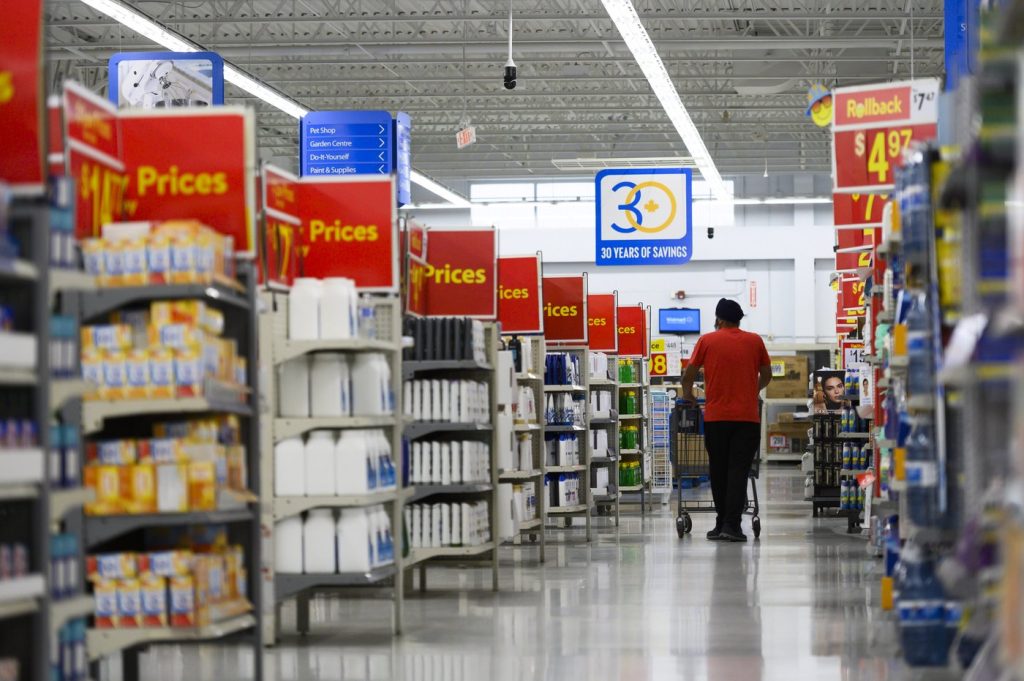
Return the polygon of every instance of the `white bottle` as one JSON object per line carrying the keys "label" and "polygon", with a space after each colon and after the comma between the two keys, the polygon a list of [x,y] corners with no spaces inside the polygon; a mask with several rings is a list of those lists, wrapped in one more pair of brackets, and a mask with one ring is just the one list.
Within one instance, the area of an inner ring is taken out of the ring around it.
{"label": "white bottle", "polygon": [[310,511],[304,525],[303,538],[304,571],[310,574],[337,573],[335,543],[336,539],[335,524],[332,511],[328,509],[315,509]]}
{"label": "white bottle", "polygon": [[368,442],[363,430],[342,431],[334,448],[335,474],[335,495],[356,495],[369,493],[368,458]]}
{"label": "white bottle", "polygon": [[308,418],[310,414],[310,373],[308,357],[299,357],[283,363],[277,368],[278,390],[278,404],[280,416],[288,418]]}
{"label": "white bottle", "polygon": [[371,558],[373,554],[372,541],[367,514],[364,509],[342,509],[337,525],[337,533],[339,564],[339,572],[346,573],[363,573],[371,570]]}
{"label": "white bottle", "polygon": [[386,368],[386,360],[382,363],[380,353],[364,353],[356,356],[351,367],[351,383],[355,388],[352,398],[352,415],[357,416],[374,416],[386,414],[384,395],[383,389],[387,382],[384,372]]}
{"label": "white bottle", "polygon": [[275,468],[274,489],[275,496],[302,496],[306,495],[305,478],[305,447],[300,437],[292,437],[278,442],[274,448],[274,464]]}
{"label": "white bottle", "polygon": [[517,466],[518,470],[532,470],[532,436],[524,433],[519,435],[518,446],[518,461]]}
{"label": "white bottle", "polygon": [[279,573],[294,574],[301,574],[303,570],[303,522],[301,516],[293,516],[275,523],[274,534],[275,571]]}
{"label": "white bottle", "polygon": [[329,431],[322,430],[312,432],[305,446],[305,460],[306,496],[335,496],[335,459],[334,455],[335,445],[333,434]]}
{"label": "white bottle", "polygon": [[310,413],[315,418],[348,416],[350,412],[347,408],[348,376],[347,358],[339,353],[320,353],[313,356],[311,379],[311,398]]}
{"label": "white bottle", "polygon": [[289,338],[293,340],[318,340],[320,333],[320,303],[323,293],[322,283],[319,279],[307,278],[296,278],[289,296]]}
{"label": "white bottle", "polygon": [[356,335],[355,322],[355,311],[357,304],[356,292],[352,280],[339,277],[332,277],[323,279],[323,294],[319,304],[321,329],[320,337],[324,339],[347,339],[352,338]]}

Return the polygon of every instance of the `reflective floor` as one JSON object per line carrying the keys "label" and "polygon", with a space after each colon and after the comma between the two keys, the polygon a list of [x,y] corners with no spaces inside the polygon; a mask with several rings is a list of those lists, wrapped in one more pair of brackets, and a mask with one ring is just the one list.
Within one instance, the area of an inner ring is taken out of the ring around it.
{"label": "reflective floor", "polygon": [[[679,541],[674,530],[674,506],[659,506],[643,521],[632,507],[617,530],[604,518],[595,520],[595,540],[587,546],[580,530],[549,531],[548,562],[539,566],[534,547],[504,549],[500,592],[490,592],[490,570],[431,569],[427,595],[416,592],[406,600],[405,635],[390,637],[390,605],[388,601],[319,599],[312,606],[313,632],[305,637],[289,635],[265,656],[265,678],[280,680],[522,681],[533,680],[674,679],[726,681],[868,680],[905,678],[894,661],[894,628],[877,610],[878,563],[866,555],[866,541],[843,534],[845,520],[811,518],[810,506],[802,500],[802,477],[792,469],[769,469],[761,482],[763,532],[760,541],[743,545],[708,542],[704,537],[713,516],[696,515],[693,535]],[[151,650],[142,660],[142,678],[198,681],[252,678],[252,657],[248,650],[221,646],[165,646]],[[294,630],[294,606],[285,606],[284,631]]]}

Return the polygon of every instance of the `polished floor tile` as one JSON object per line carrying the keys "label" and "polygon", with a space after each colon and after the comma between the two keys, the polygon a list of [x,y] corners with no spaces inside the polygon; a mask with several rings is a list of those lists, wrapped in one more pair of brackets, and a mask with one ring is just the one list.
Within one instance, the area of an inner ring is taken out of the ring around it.
{"label": "polished floor tile", "polygon": [[[810,518],[810,505],[802,501],[802,477],[791,469],[769,469],[761,482],[763,531],[760,541],[743,545],[708,542],[704,537],[712,516],[694,516],[694,533],[680,541],[675,534],[674,505],[655,505],[653,514],[642,520],[633,507],[617,529],[598,518],[594,541],[587,545],[578,529],[549,532],[548,562],[538,566],[536,549],[529,547],[503,549],[500,592],[490,592],[490,571],[431,569],[427,594],[416,592],[406,600],[405,635],[390,637],[390,603],[385,601],[320,598],[311,604],[312,632],[303,638],[291,633],[265,655],[265,678],[277,680],[515,681],[585,679],[752,681],[860,681],[907,678],[893,658],[895,629],[876,607],[879,563],[867,555],[865,540],[843,534],[844,520]],[[198,681],[252,678],[252,656],[247,650],[221,646],[161,646],[143,657],[143,678]],[[284,607],[284,631],[294,631],[294,607]]]}

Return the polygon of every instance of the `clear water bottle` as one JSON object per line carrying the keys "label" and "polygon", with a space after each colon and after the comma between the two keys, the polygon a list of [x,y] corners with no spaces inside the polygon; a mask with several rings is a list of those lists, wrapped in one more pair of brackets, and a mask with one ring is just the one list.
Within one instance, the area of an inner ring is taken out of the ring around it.
{"label": "clear water bottle", "polygon": [[912,396],[930,395],[935,389],[932,328],[924,294],[916,294],[913,298],[906,320],[907,328],[907,346],[909,365],[907,389]]}
{"label": "clear water bottle", "polygon": [[359,298],[359,310],[358,327],[359,337],[366,340],[376,340],[376,334],[375,305],[372,297],[364,294]]}
{"label": "clear water bottle", "polygon": [[936,666],[945,666],[948,661],[950,644],[946,620],[946,597],[935,573],[934,562],[925,556],[919,547],[909,542],[902,550],[897,575],[900,591],[897,603],[900,633],[904,659],[908,665],[915,667]]}
{"label": "clear water bottle", "polygon": [[940,524],[938,505],[938,490],[939,476],[931,422],[923,417],[912,421],[912,427],[906,443],[905,477],[908,512],[912,523],[920,527],[934,527]]}

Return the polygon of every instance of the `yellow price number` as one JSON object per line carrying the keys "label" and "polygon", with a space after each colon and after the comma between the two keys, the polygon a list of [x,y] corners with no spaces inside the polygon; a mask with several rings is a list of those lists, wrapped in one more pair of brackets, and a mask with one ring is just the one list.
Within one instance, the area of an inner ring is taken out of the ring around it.
{"label": "yellow price number", "polygon": [[651,376],[666,376],[668,373],[668,368],[667,357],[665,353],[652,353],[649,362],[649,372]]}
{"label": "yellow price number", "polygon": [[276,222],[273,226],[273,231],[276,239],[278,264],[277,269],[277,277],[286,282],[291,275],[289,269],[293,256],[293,250],[295,247],[295,227],[289,224],[281,222]]}
{"label": "yellow price number", "polygon": [[[874,175],[873,179],[880,184],[887,184],[893,181],[891,172],[893,165],[900,155],[909,145],[913,136],[913,129],[898,129],[858,132],[855,138],[855,154],[862,158],[867,154],[867,167],[869,175]],[[870,217],[870,202],[867,213]]]}
{"label": "yellow price number", "polygon": [[15,90],[13,78],[13,74],[9,71],[0,71],[0,105],[9,103],[13,98],[15,94]]}
{"label": "yellow price number", "polygon": [[79,218],[88,221],[88,233],[94,236],[99,236],[102,225],[119,219],[122,200],[127,183],[126,176],[103,165],[88,161],[82,161],[78,182],[81,199],[88,204],[88,212]]}

